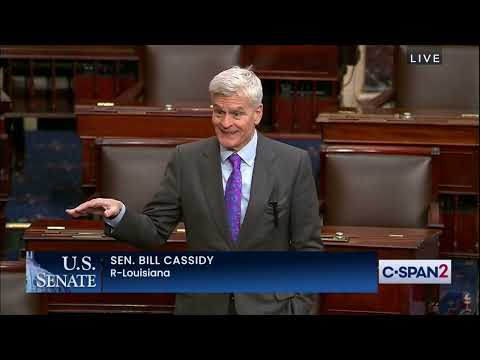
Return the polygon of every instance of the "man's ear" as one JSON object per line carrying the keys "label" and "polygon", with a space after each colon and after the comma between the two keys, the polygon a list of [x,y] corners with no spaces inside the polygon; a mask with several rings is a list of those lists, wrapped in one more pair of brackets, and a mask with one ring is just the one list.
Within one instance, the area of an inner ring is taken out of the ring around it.
{"label": "man's ear", "polygon": [[255,112],[256,117],[255,120],[255,125],[258,125],[260,122],[262,118],[263,114],[263,104],[260,104],[257,108]]}

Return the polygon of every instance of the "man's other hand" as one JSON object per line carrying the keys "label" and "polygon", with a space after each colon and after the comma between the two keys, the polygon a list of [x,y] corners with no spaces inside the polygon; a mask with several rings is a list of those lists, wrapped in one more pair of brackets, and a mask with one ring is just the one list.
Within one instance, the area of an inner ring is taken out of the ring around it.
{"label": "man's other hand", "polygon": [[122,202],[114,199],[96,198],[81,204],[73,209],[67,209],[66,212],[71,216],[75,218],[82,216],[85,216],[89,214],[101,215],[107,218],[113,218],[119,214],[122,208]]}

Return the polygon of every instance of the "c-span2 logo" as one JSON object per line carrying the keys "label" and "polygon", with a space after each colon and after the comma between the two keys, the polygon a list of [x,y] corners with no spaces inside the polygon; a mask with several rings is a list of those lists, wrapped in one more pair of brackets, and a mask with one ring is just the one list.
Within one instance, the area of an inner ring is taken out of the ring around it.
{"label": "c-span2 logo", "polygon": [[379,260],[379,284],[451,284],[452,279],[451,270],[451,260]]}

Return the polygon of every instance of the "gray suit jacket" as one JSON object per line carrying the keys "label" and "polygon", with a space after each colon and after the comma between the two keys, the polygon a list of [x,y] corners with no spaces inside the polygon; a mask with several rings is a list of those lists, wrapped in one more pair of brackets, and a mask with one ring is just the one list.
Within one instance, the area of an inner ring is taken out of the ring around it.
{"label": "gray suit jacket", "polygon": [[[249,204],[240,231],[237,246],[232,242],[225,213],[218,139],[214,137],[178,146],[167,166],[165,175],[159,184],[159,191],[145,207],[142,215],[127,209],[120,223],[113,229],[106,227],[106,233],[119,239],[128,241],[140,247],[166,242],[179,221],[184,221],[189,251],[218,251],[311,250],[322,250],[318,200],[309,156],[305,151],[267,138],[258,132],[257,152],[255,160]],[[228,314],[233,299],[237,314],[310,314],[316,311],[316,296],[312,294],[283,293],[243,294],[177,294],[175,313],[180,314]],[[274,225],[274,213],[270,202],[277,202],[278,226]]]}

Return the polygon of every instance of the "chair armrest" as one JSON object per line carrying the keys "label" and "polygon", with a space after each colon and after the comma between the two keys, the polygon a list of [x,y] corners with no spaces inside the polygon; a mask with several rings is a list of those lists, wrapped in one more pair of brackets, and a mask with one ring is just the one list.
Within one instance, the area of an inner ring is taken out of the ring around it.
{"label": "chair armrest", "polygon": [[441,224],[440,219],[439,203],[435,201],[435,202],[430,203],[428,214],[428,222],[427,226],[428,228],[439,229],[443,229],[445,224]]}

